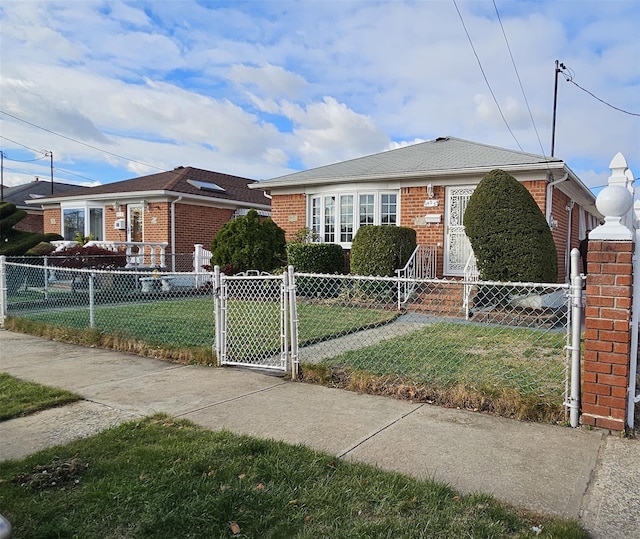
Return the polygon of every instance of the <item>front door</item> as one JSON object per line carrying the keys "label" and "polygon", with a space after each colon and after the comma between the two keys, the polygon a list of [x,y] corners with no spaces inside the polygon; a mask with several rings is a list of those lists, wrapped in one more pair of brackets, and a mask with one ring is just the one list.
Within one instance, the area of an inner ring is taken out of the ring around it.
{"label": "front door", "polygon": [[[128,221],[127,242],[144,242],[143,217],[143,209],[142,205],[130,205],[127,206],[128,212]],[[143,264],[143,250],[139,246],[133,245],[127,249],[128,255],[130,252],[128,263],[138,265]]]}
{"label": "front door", "polygon": [[472,252],[471,245],[466,235],[464,227],[464,214],[469,200],[476,186],[454,186],[447,188],[447,200],[445,230],[444,269],[445,275],[452,276],[463,276],[465,266]]}

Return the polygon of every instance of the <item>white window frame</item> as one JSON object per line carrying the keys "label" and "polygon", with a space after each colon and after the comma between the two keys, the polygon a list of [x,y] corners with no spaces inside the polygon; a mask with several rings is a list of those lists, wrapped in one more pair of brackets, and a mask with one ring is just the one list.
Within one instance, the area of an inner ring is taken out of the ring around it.
{"label": "white window frame", "polygon": [[[361,196],[368,195],[373,197],[374,211],[372,224],[380,226],[382,218],[382,195],[395,195],[395,205],[396,209],[395,224],[388,226],[399,226],[400,220],[400,195],[399,190],[386,190],[364,189],[349,191],[321,191],[308,195],[307,222],[306,226],[315,233],[318,242],[327,243],[336,243],[347,249],[351,249],[352,241],[342,241],[343,215],[341,211],[343,202],[347,197],[351,197],[352,205],[351,222],[346,224],[351,225],[351,238],[353,238],[360,227],[360,214]],[[326,234],[326,217],[327,201],[332,199],[334,206],[333,221],[334,229],[332,234]]]}
{"label": "white window frame", "polygon": [[86,237],[91,233],[91,229],[90,210],[100,209],[102,213],[102,229],[100,232],[101,238],[93,238],[99,241],[104,241],[105,237],[105,209],[104,205],[89,202],[75,203],[67,202],[69,203],[61,203],[61,225],[60,234],[65,238],[65,211],[72,210],[78,210],[84,212],[84,230],[82,235]]}

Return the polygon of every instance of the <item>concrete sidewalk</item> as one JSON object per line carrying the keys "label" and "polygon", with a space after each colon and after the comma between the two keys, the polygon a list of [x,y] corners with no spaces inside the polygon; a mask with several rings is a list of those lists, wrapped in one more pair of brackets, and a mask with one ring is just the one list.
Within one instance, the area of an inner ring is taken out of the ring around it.
{"label": "concrete sidewalk", "polygon": [[491,416],[286,381],[276,377],[237,369],[184,366],[122,353],[58,343],[0,329],[0,370],[16,377],[74,391],[86,399],[75,404],[0,423],[0,460],[20,458],[39,449],[89,435],[124,421],[158,412],[185,418],[211,430],[225,428],[238,433],[299,443],[349,459],[362,461],[419,478],[433,478],[448,483],[464,492],[481,491],[514,505],[549,514],[578,518],[594,537],[610,539],[640,537],[640,440],[628,440],[594,431],[520,422]]}

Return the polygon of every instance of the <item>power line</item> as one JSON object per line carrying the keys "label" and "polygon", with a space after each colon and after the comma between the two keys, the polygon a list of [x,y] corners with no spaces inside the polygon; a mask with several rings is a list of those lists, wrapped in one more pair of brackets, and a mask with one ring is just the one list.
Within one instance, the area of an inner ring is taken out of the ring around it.
{"label": "power line", "polygon": [[68,170],[57,167],[53,167],[56,171],[60,171],[75,176],[94,182],[98,182],[99,184],[98,180],[81,175]]}
{"label": "power line", "polygon": [[640,116],[640,113],[636,113],[625,110],[615,106],[600,98],[574,81],[575,72],[565,67],[564,70],[560,70],[565,76],[566,81],[572,83],[580,89],[588,94],[600,102],[613,109],[628,115],[635,116]]}
{"label": "power line", "polygon": [[479,66],[487,86],[490,92],[502,118],[509,132],[512,136],[520,150],[524,152],[521,146],[510,127],[502,111],[486,75],[472,40],[464,22],[462,15],[457,5],[456,0],[453,0],[454,5],[461,21],[463,27]]}
{"label": "power line", "polygon": [[31,126],[42,130],[49,133],[84,146],[126,161],[142,165],[154,169],[163,171],[162,168],[117,154],[89,144],[56,132],[23,119],[4,111],[0,110],[0,113]]}
{"label": "power line", "polygon": [[21,160],[15,159],[8,157],[5,152],[4,154],[4,158],[10,161],[24,163],[28,163],[38,161],[43,159],[47,157],[47,155],[44,155],[40,157],[34,159],[26,160]]}
{"label": "power line", "polygon": [[44,157],[48,156],[47,155],[46,151],[41,150],[37,150],[18,142],[11,139],[5,136],[0,135],[0,138],[7,140],[13,143],[23,147],[35,153],[42,153]]}
{"label": "power line", "polygon": [[495,0],[493,0],[493,3],[495,10],[502,32],[511,60],[522,94],[531,120],[542,154],[546,160],[546,155],[544,151],[536,125],[530,108],[522,82],[520,78],[519,74],[507,37]]}

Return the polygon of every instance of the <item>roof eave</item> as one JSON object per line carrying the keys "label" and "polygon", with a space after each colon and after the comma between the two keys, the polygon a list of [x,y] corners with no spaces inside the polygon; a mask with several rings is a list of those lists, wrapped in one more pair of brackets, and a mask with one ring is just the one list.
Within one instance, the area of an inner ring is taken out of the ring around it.
{"label": "roof eave", "polygon": [[386,173],[355,176],[325,177],[306,179],[276,181],[264,180],[250,186],[248,188],[256,188],[260,187],[264,189],[282,188],[300,186],[342,184],[346,182],[360,183],[364,182],[387,181],[439,177],[483,175],[497,168],[510,172],[540,171],[556,171],[559,175],[565,166],[564,162],[560,161],[524,164],[519,165],[474,167],[457,169],[442,169],[423,171],[415,171],[390,174]]}
{"label": "roof eave", "polygon": [[270,204],[258,204],[253,202],[233,199],[225,199],[214,197],[190,194],[182,192],[163,190],[156,190],[152,191],[139,191],[97,194],[89,197],[80,195],[63,197],[50,197],[43,199],[37,199],[26,201],[26,203],[31,205],[36,204],[43,206],[50,206],[64,203],[73,202],[85,201],[89,200],[98,202],[130,200],[160,197],[176,198],[181,197],[183,201],[189,200],[214,203],[217,205],[227,207],[253,207],[270,210]]}

